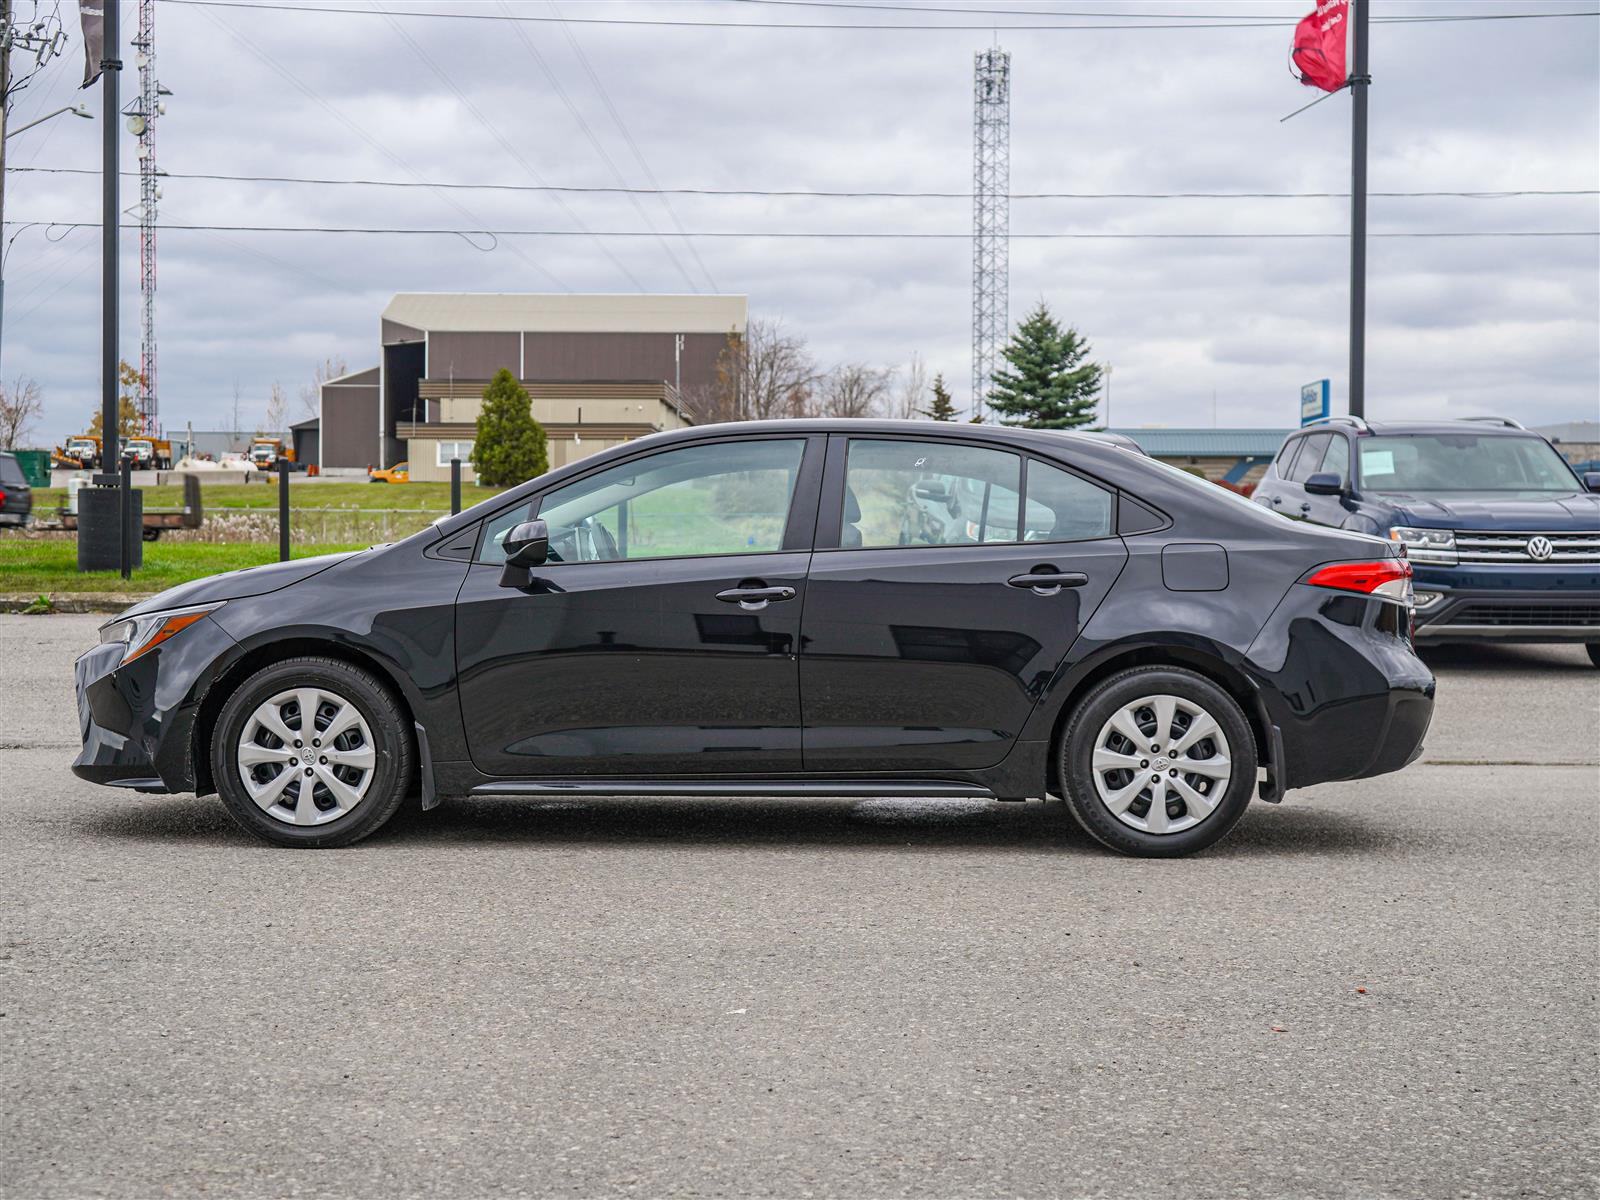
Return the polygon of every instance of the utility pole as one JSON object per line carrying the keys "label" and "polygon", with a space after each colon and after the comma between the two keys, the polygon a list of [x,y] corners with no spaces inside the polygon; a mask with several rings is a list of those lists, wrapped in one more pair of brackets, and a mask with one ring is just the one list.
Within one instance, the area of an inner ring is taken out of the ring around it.
{"label": "utility pole", "polygon": [[1352,98],[1352,157],[1351,270],[1349,328],[1349,371],[1348,398],[1350,415],[1364,418],[1365,402],[1364,371],[1365,361],[1368,89],[1371,83],[1368,58],[1370,0],[1350,0],[1354,18],[1354,62],[1349,81]]}
{"label": "utility pole", "polygon": [[986,398],[1008,329],[1009,264],[1010,54],[996,47],[976,52],[974,66],[974,120],[972,338],[972,418],[980,421],[987,409]]}
{"label": "utility pole", "polygon": [[[4,211],[6,158],[5,145],[9,112],[9,98],[11,83],[11,67],[13,0],[0,0],[0,237],[4,231]],[[4,253],[0,248],[0,333],[3,333],[4,291]]]}

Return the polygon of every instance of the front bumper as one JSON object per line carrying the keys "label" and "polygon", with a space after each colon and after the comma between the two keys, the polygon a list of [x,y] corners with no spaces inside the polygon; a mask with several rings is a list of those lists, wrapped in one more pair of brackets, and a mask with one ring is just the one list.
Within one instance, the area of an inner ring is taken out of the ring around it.
{"label": "front bumper", "polygon": [[213,677],[213,665],[234,646],[233,640],[208,616],[185,629],[182,633],[123,666],[120,643],[98,645],[76,659],[74,671],[82,749],[72,765],[73,774],[88,781],[152,792],[183,792],[195,790],[197,776],[193,756],[193,733],[199,706]]}
{"label": "front bumper", "polygon": [[1440,599],[1416,610],[1415,638],[1420,642],[1481,641],[1568,643],[1600,641],[1600,569],[1579,565],[1511,566],[1467,565],[1453,568],[1416,565],[1414,587],[1417,593],[1436,593]]}

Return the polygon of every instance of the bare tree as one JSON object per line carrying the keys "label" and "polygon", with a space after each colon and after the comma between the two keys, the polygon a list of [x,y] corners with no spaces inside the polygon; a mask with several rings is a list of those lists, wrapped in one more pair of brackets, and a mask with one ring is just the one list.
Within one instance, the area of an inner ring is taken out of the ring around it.
{"label": "bare tree", "polygon": [[42,412],[42,393],[37,381],[30,377],[19,376],[10,387],[0,386],[0,447],[15,448],[30,436],[32,424]]}
{"label": "bare tree", "polygon": [[348,366],[343,356],[335,355],[327,358],[314,369],[312,383],[300,387],[298,395],[301,407],[306,418],[316,417],[320,415],[320,390],[322,385],[348,373]]}
{"label": "bare tree", "polygon": [[691,397],[703,420],[774,419],[804,415],[819,376],[816,364],[803,338],[785,331],[780,320],[750,319],[742,336],[731,334],[718,362],[717,379],[709,388],[701,388]]}
{"label": "bare tree", "polygon": [[862,418],[877,415],[884,409],[890,398],[893,373],[891,369],[874,367],[860,363],[847,363],[835,367],[823,377],[815,398],[806,415],[847,418]]}
{"label": "bare tree", "polygon": [[287,405],[287,396],[281,384],[275,380],[271,385],[264,416],[264,428],[260,433],[277,437],[286,431]]}
{"label": "bare tree", "polygon": [[892,399],[891,415],[898,419],[915,419],[922,415],[922,406],[928,387],[926,366],[919,354],[913,352],[903,377],[899,381]]}

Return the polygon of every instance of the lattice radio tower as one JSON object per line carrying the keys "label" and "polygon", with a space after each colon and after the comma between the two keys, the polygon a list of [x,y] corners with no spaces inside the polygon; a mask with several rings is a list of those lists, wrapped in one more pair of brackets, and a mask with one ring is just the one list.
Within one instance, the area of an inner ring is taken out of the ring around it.
{"label": "lattice radio tower", "polygon": [[987,408],[986,397],[1008,330],[1009,254],[1009,128],[1010,54],[996,47],[975,53],[974,106],[972,394],[973,416],[982,418]]}
{"label": "lattice radio tower", "polygon": [[160,195],[153,131],[156,118],[165,109],[161,97],[170,93],[159,85],[155,72],[154,39],[155,0],[138,0],[138,33],[133,40],[140,81],[139,99],[127,111],[129,129],[137,136],[140,179],[140,235],[141,329],[140,373],[143,381],[137,403],[144,435],[154,437],[160,432],[157,381],[157,345],[155,327],[157,205]]}

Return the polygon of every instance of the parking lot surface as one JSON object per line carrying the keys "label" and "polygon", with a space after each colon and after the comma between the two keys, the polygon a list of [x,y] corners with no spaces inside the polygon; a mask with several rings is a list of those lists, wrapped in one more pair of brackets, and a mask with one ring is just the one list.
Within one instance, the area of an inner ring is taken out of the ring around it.
{"label": "parking lot surface", "polygon": [[1121,859],[1091,844],[1057,805],[890,801],[481,801],[450,803],[347,851],[270,850],[235,830],[215,798],[137,796],[78,782],[67,769],[78,744],[70,667],[99,617],[0,617],[5,719],[0,725],[0,1195],[490,1195],[1573,1196],[1600,1190],[1600,677],[1579,648],[1435,649],[1440,698],[1424,759],[1396,776],[1294,792],[1283,806],[1254,805],[1230,838],[1202,856],[1173,862]]}

